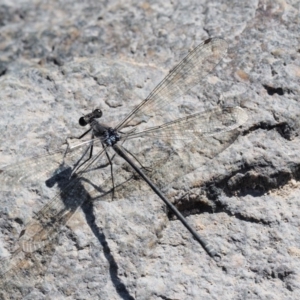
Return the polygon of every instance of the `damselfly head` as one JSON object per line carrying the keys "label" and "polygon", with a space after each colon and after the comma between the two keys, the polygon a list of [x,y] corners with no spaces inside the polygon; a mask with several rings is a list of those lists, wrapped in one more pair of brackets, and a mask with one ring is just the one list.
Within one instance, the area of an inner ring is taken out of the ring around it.
{"label": "damselfly head", "polygon": [[98,108],[96,109],[91,113],[85,115],[79,119],[79,123],[81,126],[85,126],[90,123],[91,123],[92,120],[97,118],[101,118],[102,117],[102,113],[101,109]]}

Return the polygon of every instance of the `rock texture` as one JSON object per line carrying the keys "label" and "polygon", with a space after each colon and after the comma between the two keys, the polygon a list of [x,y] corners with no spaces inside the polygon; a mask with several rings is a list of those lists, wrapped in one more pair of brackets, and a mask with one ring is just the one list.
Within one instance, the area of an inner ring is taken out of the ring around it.
{"label": "rock texture", "polygon": [[[240,135],[233,144],[212,160],[207,157],[195,157],[198,168],[169,183],[165,190],[166,194],[203,236],[207,237],[222,256],[222,260],[216,264],[203,250],[180,223],[166,211],[161,201],[138,180],[130,186],[127,197],[86,202],[72,217],[45,255],[41,251],[26,259],[30,262],[40,261],[39,269],[25,265],[26,271],[13,282],[2,286],[2,298],[7,299],[258,299],[300,299],[300,158],[299,154],[300,80],[300,1],[204,1],[95,1],[5,1],[0,2],[0,131],[0,166],[37,155],[42,155],[62,144],[67,136],[79,136],[78,117],[96,107],[101,107],[105,115],[105,122],[114,124],[143,99],[186,52],[208,37],[222,36],[230,43],[228,55],[212,74],[184,98],[182,109],[189,113],[197,106],[207,109],[221,102],[227,105],[239,105],[247,111],[250,120],[240,129]],[[16,187],[9,192],[0,186],[0,257],[8,257],[23,227],[44,204],[48,203],[60,186],[48,189],[37,178],[37,186]],[[1,261],[2,269],[10,259]]]}

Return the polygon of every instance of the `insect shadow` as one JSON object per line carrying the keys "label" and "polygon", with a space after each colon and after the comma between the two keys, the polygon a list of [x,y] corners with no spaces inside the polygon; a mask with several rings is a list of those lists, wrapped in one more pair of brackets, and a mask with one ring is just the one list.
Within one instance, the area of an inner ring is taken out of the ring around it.
{"label": "insect shadow", "polygon": [[[64,191],[66,187],[72,181],[79,179],[76,183],[76,192],[68,193],[61,193],[61,200],[67,207],[67,209],[73,210],[72,203],[76,203],[76,199],[72,199],[78,195],[83,196],[84,201],[81,207],[85,217],[87,223],[95,236],[103,248],[103,252],[106,259],[109,265],[109,272],[111,280],[117,292],[122,299],[126,300],[131,299],[135,299],[130,294],[126,287],[118,275],[118,266],[116,261],[112,253],[102,229],[96,223],[96,219],[93,202],[96,201],[100,201],[100,199],[91,197],[91,196],[82,183],[82,181],[87,182],[93,186],[93,188],[97,190],[101,193],[104,193],[100,186],[97,186],[91,182],[87,179],[80,177],[82,178],[78,179],[76,173],[73,173],[73,168],[69,167],[63,171],[54,175],[45,182],[46,186],[50,188],[56,184],[59,191]],[[105,193],[108,194],[112,191]]]}

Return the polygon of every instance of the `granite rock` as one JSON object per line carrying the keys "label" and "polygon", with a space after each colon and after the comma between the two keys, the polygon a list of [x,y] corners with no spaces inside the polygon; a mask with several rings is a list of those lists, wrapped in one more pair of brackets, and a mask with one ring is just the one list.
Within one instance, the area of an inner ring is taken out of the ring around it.
{"label": "granite rock", "polygon": [[[60,146],[68,136],[78,136],[82,131],[78,124],[79,117],[97,107],[103,108],[105,122],[113,125],[144,99],[166,74],[189,50],[208,37],[223,36],[229,43],[229,53],[214,72],[184,97],[182,109],[187,113],[192,112],[196,106],[204,110],[221,103],[225,105],[239,105],[247,112],[249,119],[239,130],[239,137],[220,154],[212,159],[207,156],[190,156],[198,167],[179,177],[170,180],[163,191],[200,233],[208,239],[223,258],[217,264],[207,255],[176,218],[167,212],[162,202],[143,184],[138,180],[128,187],[128,197],[98,201],[88,201],[74,214],[45,255],[39,251],[27,261],[41,261],[38,269],[29,266],[33,279],[24,274],[24,283],[6,285],[1,297],[8,299],[300,299],[300,238],[299,231],[300,209],[300,158],[299,154],[300,110],[299,96],[300,64],[299,30],[300,24],[299,1],[194,1],[148,2],[130,1],[3,1],[0,5],[0,96],[1,100],[0,123],[0,166],[38,155],[44,155]],[[49,202],[59,187],[49,189],[37,181],[37,186],[17,187],[9,192],[0,187],[0,257],[8,257],[23,227],[41,207]]]}

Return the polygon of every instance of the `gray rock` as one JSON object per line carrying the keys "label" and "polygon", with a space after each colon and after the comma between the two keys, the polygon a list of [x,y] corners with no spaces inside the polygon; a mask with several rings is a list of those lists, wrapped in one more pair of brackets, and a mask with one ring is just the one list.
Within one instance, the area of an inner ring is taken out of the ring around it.
{"label": "gray rock", "polygon": [[[0,166],[37,155],[43,155],[60,146],[68,136],[77,136],[82,132],[78,125],[79,116],[101,106],[104,112],[103,122],[114,125],[145,97],[191,48],[210,36],[222,36],[230,43],[229,54],[210,76],[183,98],[182,113],[189,113],[197,109],[208,109],[220,102],[226,105],[239,105],[247,111],[250,120],[239,130],[240,135],[231,146],[212,160],[209,154],[186,153],[187,159],[194,160],[195,170],[190,170],[182,177],[169,177],[164,192],[200,233],[208,239],[222,256],[221,262],[215,263],[177,220],[167,212],[162,202],[139,180],[130,185],[122,197],[112,201],[109,197],[101,201],[86,202],[73,216],[47,251],[15,256],[15,263],[26,260],[25,272],[17,277],[8,273],[15,281],[1,287],[2,296],[10,299],[300,299],[299,181],[300,177],[299,137],[300,123],[299,89],[300,67],[299,26],[299,3],[295,1],[192,1],[185,2],[66,1],[62,2],[26,1],[15,3],[4,1],[0,5],[0,95],[1,99],[0,124]],[[17,186],[9,191],[2,184],[0,204],[0,257],[6,257],[11,252],[24,226],[55,194],[59,187],[46,188],[43,175],[30,186]],[[0,261],[3,271],[9,259]]]}

